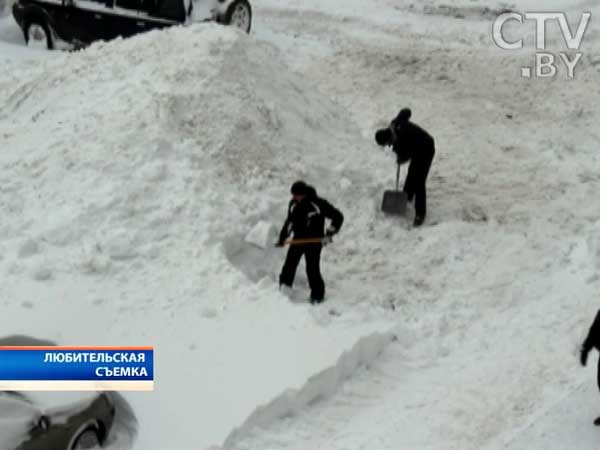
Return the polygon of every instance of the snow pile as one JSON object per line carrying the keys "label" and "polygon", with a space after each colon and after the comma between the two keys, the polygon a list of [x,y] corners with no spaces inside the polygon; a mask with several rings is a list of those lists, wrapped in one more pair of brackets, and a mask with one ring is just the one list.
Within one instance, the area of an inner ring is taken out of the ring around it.
{"label": "snow pile", "polygon": [[[324,136],[326,132],[320,122],[334,123],[341,119],[320,104],[317,96],[306,98],[302,88],[282,76],[270,81],[268,74],[281,69],[269,59],[271,51],[220,28],[203,27],[147,34],[132,40],[98,46],[73,56],[61,55],[56,60],[30,64],[27,70],[5,69],[2,75],[2,91],[7,99],[0,111],[5,148],[15,149],[4,156],[4,192],[12,193],[2,210],[6,215],[1,232],[4,241],[15,241],[17,261],[42,260],[41,255],[51,249],[60,249],[61,257],[69,256],[69,265],[51,264],[56,271],[79,269],[82,273],[110,273],[116,264],[141,258],[160,259],[167,255],[177,262],[189,248],[173,248],[173,241],[194,242],[199,248],[248,228],[250,215],[259,215],[271,206],[272,194],[285,194],[289,180],[302,175],[301,154],[314,134]],[[314,153],[325,153],[326,144]],[[331,139],[344,139],[339,134]]]}
{"label": "snow pile", "polygon": [[[90,272],[105,272],[113,261],[131,260],[142,255],[162,256],[163,240],[168,237],[187,241],[192,235],[199,246],[247,229],[249,216],[261,215],[270,207],[269,200],[286,195],[289,181],[316,169],[326,174],[330,166],[342,172],[344,159],[327,151],[331,141],[347,147],[351,158],[352,129],[343,126],[344,118],[317,94],[309,96],[297,77],[286,77],[269,47],[251,42],[229,31],[204,27],[148,34],[125,42],[99,45],[72,57],[61,55],[57,60],[31,65],[27,71],[16,72],[13,68],[4,70],[2,89],[7,99],[0,111],[6,148],[19,149],[4,158],[5,169],[12,163],[11,174],[23,176],[23,182],[5,183],[5,189],[14,192],[2,233],[5,240],[18,234],[29,237],[21,243],[20,260],[37,254],[41,241],[59,247],[88,243],[81,265]],[[33,126],[47,132],[33,135]],[[307,151],[321,158],[306,158]]]}

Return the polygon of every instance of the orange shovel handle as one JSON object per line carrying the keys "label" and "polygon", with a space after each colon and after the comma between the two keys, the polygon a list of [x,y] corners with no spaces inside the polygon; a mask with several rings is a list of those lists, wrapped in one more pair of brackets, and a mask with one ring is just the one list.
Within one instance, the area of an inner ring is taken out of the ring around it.
{"label": "orange shovel handle", "polygon": [[292,245],[312,244],[313,243],[322,243],[324,239],[320,238],[305,238],[301,239],[289,239],[284,242],[285,244]]}

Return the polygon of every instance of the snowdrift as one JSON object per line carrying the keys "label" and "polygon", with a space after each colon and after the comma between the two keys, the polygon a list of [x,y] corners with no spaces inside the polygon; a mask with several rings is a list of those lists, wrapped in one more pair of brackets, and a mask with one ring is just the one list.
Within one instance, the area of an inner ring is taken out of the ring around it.
{"label": "snowdrift", "polygon": [[[85,52],[34,65],[23,71],[5,70],[2,88],[7,100],[0,111],[4,129],[8,121],[10,131],[5,133],[5,147],[11,149],[4,162],[19,165],[17,173],[30,182],[13,185],[13,201],[21,206],[6,211],[9,216],[3,232],[4,238],[14,237],[16,230],[59,247],[82,242],[86,237],[98,242],[95,252],[114,260],[129,260],[146,253],[169,235],[187,240],[186,231],[194,235],[198,244],[224,238],[228,234],[247,228],[247,216],[263,214],[274,194],[286,196],[289,183],[314,168],[324,171],[342,162],[326,151],[332,141],[351,148],[352,131],[337,125],[345,119],[315,92],[313,96],[299,78],[285,73],[271,48],[218,28],[202,27],[147,34],[131,40],[98,45]],[[227,216],[226,223],[216,220],[212,215]]]}
{"label": "snowdrift", "polygon": [[360,368],[366,366],[375,361],[391,342],[397,339],[395,335],[390,333],[376,333],[362,338],[350,349],[342,354],[334,365],[325,369],[314,375],[299,389],[289,389],[279,395],[270,402],[257,408],[240,427],[235,428],[229,435],[221,447],[213,447],[212,450],[218,450],[237,449],[239,443],[256,431],[266,428],[277,421],[287,417],[292,417],[296,414],[306,409],[316,402],[332,397],[343,382],[350,377]]}

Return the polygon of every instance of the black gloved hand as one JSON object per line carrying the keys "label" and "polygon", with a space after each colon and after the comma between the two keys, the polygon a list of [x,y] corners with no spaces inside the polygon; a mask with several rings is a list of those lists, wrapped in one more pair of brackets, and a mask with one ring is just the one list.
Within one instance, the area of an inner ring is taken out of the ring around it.
{"label": "black gloved hand", "polygon": [[274,246],[278,248],[280,248],[284,247],[285,244],[284,241],[278,241]]}
{"label": "black gloved hand", "polygon": [[581,348],[580,357],[580,361],[581,365],[585,367],[586,366],[588,353],[586,350],[582,349]]}

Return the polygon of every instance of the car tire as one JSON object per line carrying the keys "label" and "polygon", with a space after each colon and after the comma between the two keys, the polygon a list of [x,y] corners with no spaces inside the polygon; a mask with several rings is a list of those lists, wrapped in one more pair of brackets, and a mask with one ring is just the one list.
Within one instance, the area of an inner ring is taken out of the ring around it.
{"label": "car tire", "polygon": [[24,31],[26,43],[30,47],[45,48],[51,51],[54,47],[54,42],[50,27],[46,22],[38,19],[33,19],[27,23]]}
{"label": "car tire", "polygon": [[97,432],[95,428],[90,427],[81,432],[76,438],[71,449],[72,450],[78,450],[93,449],[99,447],[101,442]]}
{"label": "car tire", "polygon": [[220,23],[238,28],[247,33],[249,33],[251,29],[252,15],[252,9],[250,3],[246,0],[234,0],[227,9]]}

